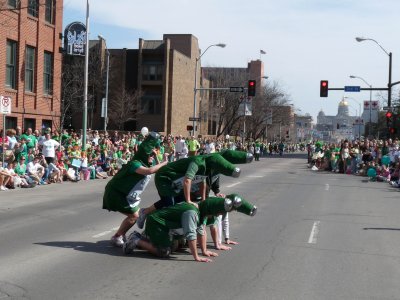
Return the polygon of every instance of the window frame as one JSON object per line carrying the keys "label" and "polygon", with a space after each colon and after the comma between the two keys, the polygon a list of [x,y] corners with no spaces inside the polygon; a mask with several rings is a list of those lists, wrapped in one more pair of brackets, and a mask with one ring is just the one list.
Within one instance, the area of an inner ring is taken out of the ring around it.
{"label": "window frame", "polygon": [[[26,46],[25,63],[25,91],[30,92],[34,92],[35,90],[35,79],[36,53],[36,48],[28,45]],[[28,52],[33,51],[30,53]]]}
{"label": "window frame", "polygon": [[[5,86],[12,89],[16,89],[17,71],[17,42],[12,40],[7,39],[6,46],[6,73]],[[9,49],[11,49],[12,53],[10,55],[9,53]],[[9,60],[10,57],[10,62]]]}
{"label": "window frame", "polygon": [[[44,51],[43,70],[43,94],[50,96],[53,95],[53,86],[54,60],[54,56],[52,52]],[[49,58],[51,59],[49,61],[48,57]]]}
{"label": "window frame", "polygon": [[11,9],[16,9],[18,7],[19,1],[17,0],[8,0],[7,3],[8,7],[13,8]]}
{"label": "window frame", "polygon": [[45,0],[45,21],[50,24],[54,24],[54,23],[55,17],[54,19],[55,13],[55,0]]}
{"label": "window frame", "polygon": [[32,17],[38,18],[39,16],[39,4],[38,0],[28,0],[27,11],[28,15],[30,15]]}

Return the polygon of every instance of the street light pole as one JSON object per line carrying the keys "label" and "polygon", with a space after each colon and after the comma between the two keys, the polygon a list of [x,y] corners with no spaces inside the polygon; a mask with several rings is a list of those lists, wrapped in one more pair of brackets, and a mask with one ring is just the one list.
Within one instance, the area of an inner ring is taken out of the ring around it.
{"label": "street light pole", "polygon": [[385,54],[389,56],[389,67],[388,86],[388,105],[389,109],[391,107],[392,89],[392,52],[389,52],[382,47],[376,40],[369,38],[357,37],[355,38],[357,42],[367,41],[368,40],[373,42],[377,44],[385,53]]}
{"label": "street light pole", "polygon": [[86,34],[85,55],[84,80],[84,100],[83,107],[82,136],[82,150],[86,150],[86,146],[87,124],[87,120],[88,98],[88,75],[89,53],[89,0],[87,0],[86,17]]}
{"label": "street light pole", "polygon": [[195,136],[196,130],[196,124],[197,106],[197,98],[196,100],[197,94],[197,75],[198,63],[202,56],[206,53],[208,49],[214,46],[220,47],[223,48],[227,45],[226,44],[220,43],[216,44],[213,44],[207,47],[205,51],[197,58],[196,59],[195,64],[195,68],[194,87],[194,93],[193,112],[193,136]]}
{"label": "street light pole", "polygon": [[366,85],[370,87],[370,92],[369,109],[369,118],[368,135],[369,135],[371,131],[370,129],[372,122],[371,118],[372,112],[372,85],[369,84],[366,80],[361,77],[352,75],[348,76],[351,78],[357,78],[363,81]]}
{"label": "street light pole", "polygon": [[102,39],[105,43],[106,53],[107,57],[106,68],[106,88],[104,106],[104,132],[106,132],[107,128],[108,109],[108,98],[109,80],[109,66],[110,54],[106,41],[102,35],[98,35],[99,39]]}

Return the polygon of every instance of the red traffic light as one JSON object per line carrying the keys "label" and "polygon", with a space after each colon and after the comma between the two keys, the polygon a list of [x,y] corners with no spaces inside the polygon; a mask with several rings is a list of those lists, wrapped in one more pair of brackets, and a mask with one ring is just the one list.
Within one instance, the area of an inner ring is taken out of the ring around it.
{"label": "red traffic light", "polygon": [[392,134],[398,133],[397,132],[396,128],[391,127],[390,129],[389,127],[389,132]]}
{"label": "red traffic light", "polygon": [[249,80],[248,83],[248,96],[252,97],[256,96],[256,81],[254,80]]}
{"label": "red traffic light", "polygon": [[326,80],[321,80],[320,83],[320,97],[328,97],[328,81]]}
{"label": "red traffic light", "polygon": [[387,118],[391,118],[393,115],[393,113],[389,111],[387,113],[386,111],[386,116]]}

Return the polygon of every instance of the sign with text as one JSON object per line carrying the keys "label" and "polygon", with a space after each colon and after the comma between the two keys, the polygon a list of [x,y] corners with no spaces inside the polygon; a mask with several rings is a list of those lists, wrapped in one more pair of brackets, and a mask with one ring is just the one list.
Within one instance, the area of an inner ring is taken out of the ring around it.
{"label": "sign with text", "polygon": [[244,92],[244,87],[230,87],[230,92]]}
{"label": "sign with text", "polygon": [[344,89],[345,92],[360,92],[360,86],[345,86]]}
{"label": "sign with text", "polygon": [[86,34],[87,34],[86,27],[83,23],[79,22],[73,22],[67,26],[64,32],[64,48],[67,54],[72,55],[80,55],[85,56]]}
{"label": "sign with text", "polygon": [[7,96],[0,96],[0,113],[3,114],[11,114],[11,103],[12,105],[11,97]]}

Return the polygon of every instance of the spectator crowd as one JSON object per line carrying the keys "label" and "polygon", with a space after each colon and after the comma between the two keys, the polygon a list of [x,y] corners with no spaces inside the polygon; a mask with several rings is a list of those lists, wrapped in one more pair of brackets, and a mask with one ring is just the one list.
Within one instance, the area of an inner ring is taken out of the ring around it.
{"label": "spectator crowd", "polygon": [[344,140],[339,143],[325,143],[318,141],[307,145],[309,167],[315,171],[327,171],[345,174],[350,174],[367,177],[372,181],[387,182],[394,186],[399,187],[399,180],[400,162],[399,164],[400,150],[399,148],[400,142],[398,138],[390,138],[386,139],[369,139],[349,141],[350,140]]}
{"label": "spectator crowd", "polygon": [[[82,140],[80,134],[71,130],[64,130],[62,133],[46,128],[41,131],[28,128],[24,132],[19,128],[6,130],[3,145],[3,132],[0,130],[0,191],[17,188],[32,188],[36,186],[57,183],[62,183],[66,181],[77,182],[81,180],[100,179],[105,179],[116,174],[131,158],[144,138],[142,134],[137,134],[133,132],[123,132],[113,131],[110,135],[106,132],[100,132],[96,130],[90,130],[87,135],[86,150],[82,150]],[[161,161],[164,153],[168,153],[170,162],[193,155],[213,153],[226,149],[248,151],[254,155],[257,162],[261,156],[282,152],[284,148],[288,151],[294,151],[300,146],[296,145],[285,145],[281,143],[265,143],[257,141],[244,143],[224,138],[199,138],[168,135],[161,136],[160,146],[156,149]]]}

